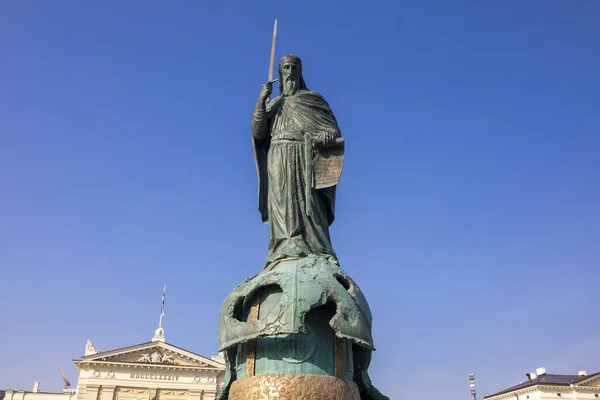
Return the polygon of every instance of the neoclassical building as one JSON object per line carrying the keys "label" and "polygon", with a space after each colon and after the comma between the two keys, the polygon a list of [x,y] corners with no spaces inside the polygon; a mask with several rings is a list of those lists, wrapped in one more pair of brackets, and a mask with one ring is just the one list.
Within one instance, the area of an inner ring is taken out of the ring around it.
{"label": "neoclassical building", "polygon": [[553,374],[546,374],[546,368],[536,368],[536,372],[531,372],[526,374],[527,380],[516,385],[484,397],[485,400],[558,400],[562,399],[577,400],[595,400],[600,398],[600,373],[596,373],[588,375],[586,371],[579,371],[577,375]]}
{"label": "neoclassical building", "polygon": [[92,343],[88,342],[84,357],[73,362],[79,371],[77,390],[77,400],[213,400],[224,377],[225,366],[220,357],[207,358],[167,343],[166,343],[163,328],[158,327],[152,341],[109,351],[100,351],[94,348]]}
{"label": "neoclassical building", "polygon": [[79,373],[76,389],[66,389],[61,393],[51,393],[38,391],[39,382],[35,383],[33,391],[11,390],[0,391],[0,400],[214,400],[223,380],[225,368],[223,359],[219,356],[207,358],[165,342],[164,329],[158,327],[151,341],[123,348],[106,351],[97,350],[88,340],[83,358],[73,361]]}

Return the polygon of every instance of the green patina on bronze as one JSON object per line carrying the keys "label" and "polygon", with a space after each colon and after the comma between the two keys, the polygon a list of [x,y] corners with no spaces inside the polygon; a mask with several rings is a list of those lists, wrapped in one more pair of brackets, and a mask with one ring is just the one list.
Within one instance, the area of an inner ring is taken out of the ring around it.
{"label": "green patina on bronze", "polygon": [[[221,308],[218,335],[221,351],[243,342],[260,337],[306,332],[304,321],[307,313],[316,308],[330,303],[336,307],[336,313],[328,323],[338,337],[350,340],[363,347],[374,350],[371,332],[372,316],[366,300],[360,289],[354,282],[340,267],[324,258],[312,255],[300,260],[284,261],[271,271],[261,273],[242,282],[227,296]],[[268,313],[261,306],[261,315],[257,321],[243,321],[243,313],[239,313],[239,307],[256,292],[261,288],[275,286],[282,290],[278,303]]]}
{"label": "green patina on bronze", "polygon": [[[226,400],[227,389],[234,380],[246,377],[246,359],[249,341],[257,339],[255,375],[284,374],[308,374],[334,376],[334,356],[333,335],[346,340],[344,377],[357,383],[366,400],[381,400],[388,399],[376,390],[371,383],[368,373],[373,348],[372,331],[372,318],[369,306],[361,290],[351,278],[335,263],[322,256],[311,255],[299,260],[283,261],[270,271],[264,271],[240,283],[225,299],[220,312],[218,337],[221,351],[225,352],[226,366],[225,386],[220,398]],[[262,299],[258,321],[249,319],[250,308],[257,294]]]}
{"label": "green patina on bronze", "polygon": [[[335,376],[335,359],[334,336],[372,348],[369,308],[359,288],[338,266],[316,256],[310,256],[304,259],[282,262],[272,271],[262,273],[249,280],[242,282],[226,299],[221,310],[220,326],[233,328],[219,336],[222,351],[230,347],[238,345],[236,378],[246,377],[246,364],[247,342],[257,338],[255,375],[282,374],[309,374]],[[258,321],[251,321],[248,317],[255,296],[259,296],[261,301]],[[353,364],[349,358],[345,367],[345,379],[353,380]],[[244,302],[240,314],[239,302]]]}
{"label": "green patina on bronze", "polygon": [[243,281],[227,296],[220,310],[218,335],[220,350],[224,352],[226,364],[224,385],[218,396],[218,400],[226,400],[233,381],[251,376],[292,374],[329,376],[356,382],[362,400],[389,400],[372,385],[368,372],[373,349],[372,315],[365,297],[357,285],[340,266],[331,242],[329,228],[335,217],[336,186],[340,180],[344,151],[344,140],[334,114],[322,95],[308,89],[302,75],[302,63],[295,54],[282,57],[279,66],[279,96],[267,102],[272,90],[272,81],[263,84],[251,121],[252,141],[259,183],[258,205],[262,221],[268,224],[270,240],[266,260],[260,273]]}
{"label": "green patina on bronze", "polygon": [[314,180],[312,162],[314,157],[313,144],[322,143],[322,147],[331,147],[341,135],[336,119],[329,105],[319,93],[308,90],[302,75],[302,63],[296,55],[289,55],[282,58],[278,73],[280,95],[266,103],[271,91],[271,83],[264,84],[251,120],[253,147],[259,182],[259,209],[262,221],[269,224],[270,242],[266,261],[266,265],[278,260],[293,257],[305,257],[312,253],[335,257],[329,233],[329,226],[334,222],[336,189],[335,185],[319,189],[313,188]]}

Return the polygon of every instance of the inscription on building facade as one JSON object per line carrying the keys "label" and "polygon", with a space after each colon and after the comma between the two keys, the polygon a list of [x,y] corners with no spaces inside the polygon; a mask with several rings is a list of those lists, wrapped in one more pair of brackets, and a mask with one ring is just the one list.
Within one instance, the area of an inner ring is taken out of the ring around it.
{"label": "inscription on building facade", "polygon": [[172,375],[150,374],[145,374],[131,373],[130,375],[130,379],[136,379],[157,380],[178,381],[180,377],[180,376],[176,375]]}

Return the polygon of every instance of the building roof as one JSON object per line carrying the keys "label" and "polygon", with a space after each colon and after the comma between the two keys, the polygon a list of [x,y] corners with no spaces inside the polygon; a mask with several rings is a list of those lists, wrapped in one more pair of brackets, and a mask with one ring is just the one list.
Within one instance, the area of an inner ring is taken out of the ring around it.
{"label": "building roof", "polygon": [[164,367],[177,367],[224,370],[225,368],[224,362],[218,359],[208,358],[181,348],[162,341],[152,341],[107,351],[100,351],[93,349],[98,353],[89,353],[78,360],[72,360],[78,369],[82,366],[86,365],[91,362],[117,362],[121,364],[138,364],[145,361],[139,359],[140,354],[136,353],[157,351],[161,353],[165,350],[170,351],[179,362],[175,363],[166,363],[159,360],[149,363]]}
{"label": "building roof", "polygon": [[[147,342],[115,349],[106,351],[100,351],[97,353],[81,357],[84,359],[95,358],[110,353],[120,353],[125,351],[138,349],[138,348],[150,345],[156,345],[158,346],[157,342],[151,341]],[[209,359],[209,358],[182,348],[169,343],[162,342],[167,345],[175,348],[182,351],[190,353],[196,356]]]}
{"label": "building roof", "polygon": [[576,383],[590,378],[594,376],[600,375],[600,373],[585,376],[575,375],[549,374],[543,374],[514,386],[496,393],[483,397],[488,398],[508,393],[537,385],[558,386],[569,386]]}

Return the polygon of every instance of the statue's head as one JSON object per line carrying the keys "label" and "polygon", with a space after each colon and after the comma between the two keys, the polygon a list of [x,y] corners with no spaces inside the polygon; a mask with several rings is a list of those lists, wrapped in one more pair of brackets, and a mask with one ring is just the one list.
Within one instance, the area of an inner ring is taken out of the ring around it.
{"label": "statue's head", "polygon": [[293,54],[286,55],[280,60],[278,73],[279,85],[279,90],[280,94],[287,96],[295,94],[299,90],[308,90],[302,76],[302,63],[299,57]]}

